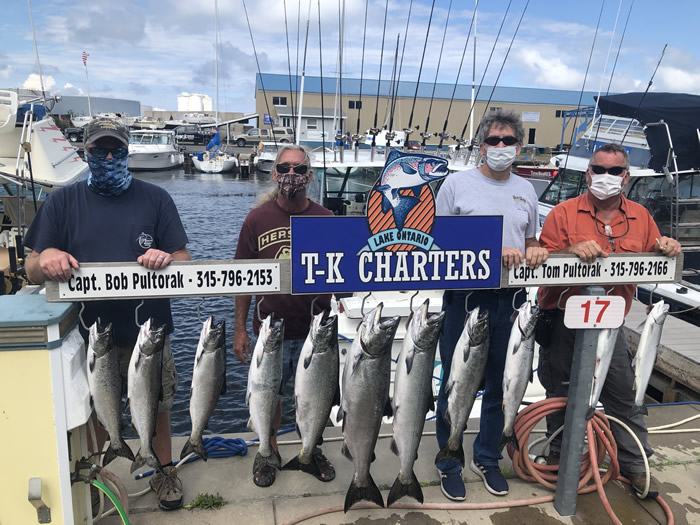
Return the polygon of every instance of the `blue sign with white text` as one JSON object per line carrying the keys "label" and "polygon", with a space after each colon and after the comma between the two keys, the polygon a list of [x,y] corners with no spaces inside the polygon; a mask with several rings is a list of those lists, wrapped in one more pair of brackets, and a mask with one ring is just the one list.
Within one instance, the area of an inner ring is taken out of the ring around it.
{"label": "blue sign with white text", "polygon": [[263,124],[266,125],[274,125],[274,121],[270,115],[270,114],[265,113],[263,119]]}

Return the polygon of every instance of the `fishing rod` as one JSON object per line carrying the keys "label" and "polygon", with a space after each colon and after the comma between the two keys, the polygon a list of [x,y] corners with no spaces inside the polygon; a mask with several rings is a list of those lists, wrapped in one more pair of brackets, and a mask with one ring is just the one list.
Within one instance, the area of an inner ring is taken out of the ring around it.
{"label": "fishing rod", "polygon": [[[258,76],[260,80],[261,87],[263,91],[263,94],[268,115],[272,114],[270,110],[269,101],[266,92],[258,58],[248,14],[247,10],[246,1],[242,0],[243,5],[245,14],[250,36],[258,72]],[[274,144],[276,150],[278,147],[277,142],[275,137],[273,124],[270,124],[270,132],[272,136]]]}
{"label": "fishing rod", "polygon": [[419,68],[419,72],[418,77],[416,84],[416,89],[414,95],[411,112],[409,119],[408,127],[404,129],[406,135],[405,140],[406,142],[410,137],[410,135],[413,131],[412,124],[417,96],[418,91],[420,83],[420,79],[426,51],[432,19],[435,4],[435,0],[433,0],[432,3],[431,10],[429,18],[421,61]]}
{"label": "fishing rod", "polygon": [[[411,0],[409,6],[408,14],[404,36],[401,59],[400,61],[395,92],[392,98],[392,106],[390,116],[389,128],[393,133],[394,125],[394,117],[396,110],[396,102],[397,102],[403,63],[407,38],[407,34],[411,17],[413,0]],[[406,145],[404,140],[404,149]]]}
{"label": "fishing rod", "polygon": [[366,32],[367,24],[368,4],[369,0],[366,0],[365,10],[362,51],[361,72],[359,92],[359,98],[357,110],[357,116],[356,133],[352,138],[355,144],[354,150],[355,160],[357,163],[359,154],[359,141],[361,137],[360,132],[360,119],[362,104],[362,97],[363,75],[365,55]]}
{"label": "fishing rod", "polygon": [[[602,0],[598,20],[589,56],[587,67],[585,72],[580,94],[571,134],[570,143],[572,147],[574,143],[574,136],[576,132],[576,125],[581,106],[581,102],[588,74],[597,36],[599,29],[603,11],[605,0]],[[571,146],[566,154],[562,173],[566,172]],[[557,195],[557,202],[559,202],[562,188],[560,183]]]}
{"label": "fishing rod", "polygon": [[374,161],[375,150],[376,146],[376,136],[379,132],[379,129],[377,128],[379,96],[380,92],[382,71],[386,25],[388,10],[388,0],[386,0],[382,41],[380,60],[379,76],[377,90],[377,95],[375,108],[374,123],[373,128],[370,129],[370,134],[372,134],[371,153],[371,161]]}
{"label": "fishing rod", "polygon": [[442,131],[439,135],[440,137],[440,141],[438,147],[438,151],[442,150],[444,140],[449,139],[451,135],[446,132],[448,126],[448,122],[456,92],[457,87],[468,45],[475,18],[477,7],[478,9],[478,0],[476,2],[476,3],[474,12],[466,39],[457,75],[450,100]]}
{"label": "fishing rod", "polygon": [[323,162],[324,174],[326,170],[326,152],[325,129],[325,111],[324,102],[323,79],[322,56],[322,43],[321,20],[321,13],[320,0],[317,1],[318,10],[318,17],[319,39],[319,56],[320,78],[321,109],[322,139]]}
{"label": "fishing rod", "polygon": [[342,75],[344,28],[345,6],[345,0],[342,0],[342,14],[340,9],[341,5],[341,0],[339,0],[339,116],[338,114],[339,121],[338,132],[336,138],[337,144],[339,141],[340,147],[340,163],[344,162],[344,146],[343,123],[343,119],[342,114],[343,110],[342,87]]}
{"label": "fishing rod", "polygon": [[[297,23],[297,31],[296,54],[295,77],[295,95],[297,107],[299,107],[299,56],[300,20],[301,2],[302,0],[298,0]],[[293,116],[294,127],[295,131],[295,137],[297,137],[297,133],[296,118],[296,112]],[[295,144],[298,144],[298,140],[299,139],[295,140]],[[307,24],[307,31],[308,29],[308,22]]]}
{"label": "fishing rod", "polygon": [[[294,101],[292,89],[291,66],[291,62],[289,46],[289,38],[287,16],[286,0],[282,3],[284,4],[285,29],[286,39],[287,54],[288,64],[289,88],[290,96],[291,112],[292,116],[295,115],[294,106]],[[293,135],[294,143],[296,143],[296,130],[294,130]]]}
{"label": "fishing rod", "polygon": [[[387,103],[387,112],[390,112],[397,88],[398,83],[395,83],[396,79],[398,62],[398,51],[400,40],[400,32],[397,36],[397,41],[394,62],[392,70],[392,76],[390,84],[390,97]],[[385,135],[386,141],[386,152],[388,152],[391,145],[391,141],[395,139],[395,134],[392,128],[386,129],[389,115],[385,115],[384,128],[386,132]]]}
{"label": "fishing rod", "polygon": [[[466,144],[464,136],[474,110],[476,100],[477,100],[495,50],[497,44],[512,3],[512,0],[509,1],[507,8],[505,12],[495,40],[493,45],[476,94],[474,98],[460,137],[456,139],[457,145],[454,154],[453,161],[458,157],[461,146]],[[468,157],[470,157],[474,146],[474,140],[472,136],[469,147],[469,153]]]}
{"label": "fishing rod", "polygon": [[426,117],[426,123],[425,121],[424,131],[420,134],[422,138],[421,152],[425,152],[426,140],[432,137],[432,135],[429,131],[430,116],[434,99],[434,96],[437,83],[444,46],[451,10],[452,0],[450,0],[442,42],[439,56],[436,71],[429,107]]}
{"label": "fishing rod", "polygon": [[609,82],[606,92],[606,96],[609,94],[612,81],[616,68],[617,63],[622,45],[626,32],[632,9],[634,5],[634,0],[632,0],[623,31],[620,42],[617,52],[613,67],[611,72],[611,76]]}
{"label": "fishing rod", "polygon": [[[667,42],[663,49],[660,57],[658,61],[655,69],[652,75],[649,80],[647,87],[640,100],[639,104],[635,110],[633,119],[636,119],[638,112],[642,105],[645,97],[653,83],[653,80],[657,72],[665,53],[667,46]],[[621,140],[621,144],[623,143],[625,138],[631,127],[632,122],[631,120]]]}
{"label": "fishing rod", "polygon": [[305,39],[302,68],[300,89],[299,92],[299,101],[297,108],[299,113],[296,119],[296,130],[297,144],[299,144],[301,133],[301,120],[303,104],[303,100],[305,77],[306,62],[308,47],[308,40],[311,14],[312,0],[309,0],[309,7],[307,17]]}

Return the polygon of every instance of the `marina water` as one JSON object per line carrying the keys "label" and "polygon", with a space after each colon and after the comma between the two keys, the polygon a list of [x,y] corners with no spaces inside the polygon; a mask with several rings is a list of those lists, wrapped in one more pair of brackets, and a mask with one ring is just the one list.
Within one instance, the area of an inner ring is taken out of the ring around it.
{"label": "marina water", "polygon": [[[188,248],[194,260],[226,260],[234,258],[241,225],[249,210],[256,205],[259,196],[273,187],[269,174],[253,173],[248,181],[241,179],[235,173],[217,174],[186,174],[181,168],[176,170],[131,173],[137,178],[154,184],[167,190],[175,202],[189,240]],[[208,430],[214,434],[246,432],[249,415],[245,401],[248,367],[237,360],[233,353],[234,296],[177,298],[171,300],[175,330],[170,337],[178,375],[178,386],[171,415],[172,435],[189,435],[190,429],[189,401],[194,359],[202,325],[198,318],[198,307],[202,323],[209,315],[215,315],[217,320],[226,319],[227,372],[226,377],[227,393],[221,396],[209,422]],[[284,391],[282,428],[294,427],[293,385],[291,380]],[[125,437],[137,437],[128,416],[125,427]],[[251,351],[255,341],[252,332],[252,315],[248,317],[248,331],[251,336]]]}

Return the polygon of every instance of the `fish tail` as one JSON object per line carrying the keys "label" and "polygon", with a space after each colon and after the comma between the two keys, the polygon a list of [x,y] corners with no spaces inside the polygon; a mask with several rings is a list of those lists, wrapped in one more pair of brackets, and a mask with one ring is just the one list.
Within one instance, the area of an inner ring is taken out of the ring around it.
{"label": "fish tail", "polygon": [[499,450],[503,450],[506,445],[511,445],[515,450],[519,452],[520,448],[519,443],[515,434],[516,433],[511,433],[509,436],[504,433],[499,446]]}
{"label": "fish tail", "polygon": [[422,504],[424,501],[422,490],[419,482],[416,477],[413,471],[411,473],[411,480],[406,484],[402,483],[398,475],[391,489],[387,499],[387,507],[389,507],[398,500],[404,496],[408,496],[416,500]]}
{"label": "fish tail", "polygon": [[634,416],[639,414],[648,415],[648,410],[645,404],[640,406],[634,404],[630,411],[630,416]]}
{"label": "fish tail", "polygon": [[344,507],[345,514],[352,506],[361,501],[369,501],[374,503],[383,508],[384,506],[384,501],[382,495],[371,476],[369,474],[369,484],[365,487],[358,487],[355,483],[354,477],[346,495]]}
{"label": "fish tail", "polygon": [[456,450],[451,450],[448,443],[437,453],[435,460],[435,464],[439,463],[446,460],[454,460],[458,461],[463,468],[465,465],[465,460],[463,446],[461,442]]}
{"label": "fish tail", "polygon": [[181,452],[180,459],[183,459],[189,455],[193,453],[197,455],[206,462],[208,458],[207,451],[202,438],[196,439],[190,438],[186,442]]}
{"label": "fish tail", "polygon": [[130,471],[132,473],[142,466],[147,465],[158,471],[162,471],[162,467],[158,459],[152,449],[148,450],[144,457],[140,448],[132,464]]}
{"label": "fish tail", "polygon": [[135,459],[133,452],[121,436],[118,440],[111,442],[104,455],[102,465],[105,466],[118,457],[122,457],[133,462]]}

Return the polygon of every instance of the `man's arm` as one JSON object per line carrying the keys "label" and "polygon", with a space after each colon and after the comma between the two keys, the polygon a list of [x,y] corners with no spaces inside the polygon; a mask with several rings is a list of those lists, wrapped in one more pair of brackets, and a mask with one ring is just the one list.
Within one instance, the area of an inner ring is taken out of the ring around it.
{"label": "man's arm", "polygon": [[526,251],[525,258],[527,265],[533,268],[537,268],[547,260],[549,253],[547,249],[542,247],[536,237],[534,237],[525,239],[525,249]]}
{"label": "man's arm", "polygon": [[252,296],[248,295],[240,295],[235,297],[234,343],[234,353],[238,360],[247,365],[246,355],[249,359],[251,355],[250,344],[250,340],[246,328],[246,323],[252,300]]}

